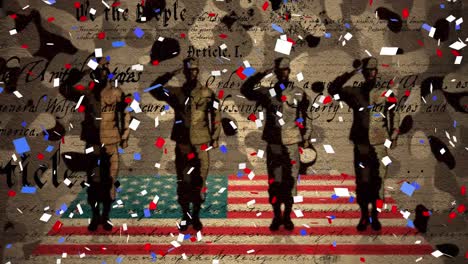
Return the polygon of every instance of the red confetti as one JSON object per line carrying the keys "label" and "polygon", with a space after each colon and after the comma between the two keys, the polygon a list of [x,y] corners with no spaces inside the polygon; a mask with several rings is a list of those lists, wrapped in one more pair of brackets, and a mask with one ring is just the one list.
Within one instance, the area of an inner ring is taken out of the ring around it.
{"label": "red confetti", "polygon": [[65,68],[67,69],[71,69],[71,64],[65,64]]}
{"label": "red confetti", "polygon": [[369,0],[369,5],[372,6],[373,2],[373,0]]}
{"label": "red confetti", "polygon": [[87,17],[85,16],[81,16],[80,19],[81,22],[83,22],[87,20]]}
{"label": "red confetti", "polygon": [[79,84],[75,86],[75,89],[81,91],[85,90],[85,87],[83,85]]}
{"label": "red confetti", "polygon": [[468,259],[468,250],[465,254],[465,258]]}
{"label": "red confetti", "polygon": [[451,212],[449,215],[449,218],[452,219],[456,217],[456,213],[455,212]]}
{"label": "red confetti", "polygon": [[209,13],[208,16],[210,17],[214,17],[217,15],[214,13]]}
{"label": "red confetti", "polygon": [[12,14],[9,16],[13,19],[16,19],[17,17],[17,15],[16,14]]}
{"label": "red confetti", "polygon": [[363,262],[365,262],[365,258],[361,257],[360,256],[360,261]]}
{"label": "red confetti", "polygon": [[391,103],[396,103],[397,102],[397,98],[395,97],[389,97],[388,96],[387,101]]}
{"label": "red confetti", "polygon": [[269,179],[268,182],[270,186],[274,181],[274,179]]}
{"label": "red confetti", "polygon": [[392,78],[389,82],[390,85],[393,85],[394,84],[394,80]]}
{"label": "red confetti", "polygon": [[9,197],[13,197],[16,196],[16,192],[12,190],[8,190],[8,193],[7,193]]}
{"label": "red confetti", "polygon": [[204,193],[208,192],[207,191],[207,187],[204,187],[201,192]]}
{"label": "red confetti", "polygon": [[223,39],[227,38],[227,35],[225,34],[220,34],[219,37]]}
{"label": "red confetti", "polygon": [[297,43],[292,39],[288,37],[287,36],[287,41],[293,44],[294,45]]}
{"label": "red confetti", "polygon": [[38,153],[37,156],[37,157],[39,160],[43,160],[44,156],[42,153]]}
{"label": "red confetti", "polygon": [[188,154],[187,155],[187,159],[190,160],[194,158],[195,158],[195,154],[193,152]]}
{"label": "red confetti", "polygon": [[144,245],[144,250],[146,251],[150,251],[151,247],[151,244],[148,243]]}
{"label": "red confetti", "polygon": [[430,216],[430,212],[428,211],[424,211],[423,214],[423,216],[428,217]]}
{"label": "red confetti", "polygon": [[98,39],[102,39],[101,40],[105,38],[106,33],[105,32],[102,32],[98,33]]}
{"label": "red confetti", "polygon": [[48,22],[52,22],[56,19],[54,17],[50,17],[46,20],[48,20]]}
{"label": "red confetti", "polygon": [[392,213],[397,213],[397,206],[393,205],[391,209]]}
{"label": "red confetti", "polygon": [[206,144],[202,144],[200,147],[201,150],[204,151],[208,148],[208,145]]}
{"label": "red confetti", "polygon": [[277,200],[276,196],[275,195],[272,199],[271,203],[274,204],[275,204]]}
{"label": "red confetti", "polygon": [[245,174],[249,174],[251,171],[251,169],[247,168],[246,168],[243,170]]}
{"label": "red confetti", "polygon": [[168,152],[166,147],[164,150],[164,154],[167,154]]}
{"label": "red confetti", "polygon": [[381,66],[386,68],[387,67],[391,66],[388,64],[382,64]]}
{"label": "red confetti", "polygon": [[442,51],[439,49],[437,49],[436,52],[438,57],[442,57]]}
{"label": "red confetti", "polygon": [[159,148],[162,148],[164,146],[165,142],[165,141],[162,137],[158,137],[155,143],[155,146]]}
{"label": "red confetti", "polygon": [[455,56],[461,56],[461,55],[458,51],[454,50],[451,50],[452,54]]}
{"label": "red confetti", "polygon": [[299,128],[303,129],[305,127],[302,125],[303,124],[297,121],[295,121],[295,123]]}
{"label": "red confetti", "polygon": [[195,242],[197,239],[197,238],[193,236],[190,238],[191,242]]}
{"label": "red confetti", "polygon": [[218,93],[218,98],[221,99],[223,98],[224,94],[224,90],[220,90]]}
{"label": "red confetti", "polygon": [[94,80],[93,82],[92,80],[89,84],[89,90],[93,90],[95,86]]}
{"label": "red confetti", "polygon": [[24,44],[20,46],[22,47],[20,48],[27,49],[28,47],[28,45]]}
{"label": "red confetti", "polygon": [[255,152],[253,152],[249,155],[254,156],[258,154]]}
{"label": "red confetti", "polygon": [[63,135],[61,139],[62,144],[65,144],[65,139]]}
{"label": "red confetti", "polygon": [[425,45],[424,44],[421,40],[417,40],[418,43],[421,47]]}
{"label": "red confetti", "polygon": [[303,150],[300,146],[299,148],[299,153],[302,154],[303,154]]}
{"label": "red confetti", "polygon": [[376,207],[378,208],[382,208],[383,206],[383,200],[379,199],[376,201]]}
{"label": "red confetti", "polygon": [[158,60],[154,60],[153,62],[152,60],[152,65],[156,66],[159,65],[159,61]]}
{"label": "red confetti", "polygon": [[330,225],[331,223],[332,225],[332,219],[331,218],[327,218],[327,219]]}
{"label": "red confetti", "polygon": [[460,214],[464,213],[464,212],[466,209],[465,205],[459,205],[457,209],[457,210]]}
{"label": "red confetti", "polygon": [[83,113],[85,110],[85,106],[81,105],[80,105],[78,109],[78,112]]}
{"label": "red confetti", "polygon": [[406,90],[405,92],[405,96],[408,97],[410,96],[410,90]]}
{"label": "red confetti", "polygon": [[132,102],[132,98],[131,97],[127,97],[123,100],[126,101],[124,102],[128,104]]}
{"label": "red confetti", "polygon": [[241,80],[244,80],[248,77],[242,73],[244,70],[244,69],[241,65],[236,71],[236,73],[239,77]]}
{"label": "red confetti", "polygon": [[461,188],[461,194],[464,195],[466,194],[466,187],[464,184]]}
{"label": "red confetti", "polygon": [[186,36],[186,34],[185,33],[181,33],[180,36],[181,38],[185,38]]}
{"label": "red confetti", "polygon": [[287,100],[287,97],[284,95],[281,96],[281,101],[284,102]]}
{"label": "red confetti", "polygon": [[267,9],[269,5],[268,1],[265,1],[262,7],[263,11],[267,11],[265,10]]}
{"label": "red confetti", "polygon": [[291,160],[290,164],[291,162],[291,165],[295,165],[297,162],[295,160]]}
{"label": "red confetti", "polygon": [[75,8],[80,8],[81,5],[80,2],[75,2],[74,5]]}
{"label": "red confetti", "polygon": [[149,209],[152,210],[156,210],[157,206],[152,200],[149,205]]}
{"label": "red confetti", "polygon": [[58,231],[60,230],[63,225],[63,223],[57,220],[53,226],[52,229],[57,232]]}
{"label": "red confetti", "polygon": [[121,5],[121,3],[119,2],[114,2],[112,5],[112,7],[117,7]]}
{"label": "red confetti", "polygon": [[255,122],[257,118],[256,118],[255,114],[251,113],[248,118],[250,120],[254,122]]}
{"label": "red confetti", "polygon": [[408,8],[404,8],[402,11],[402,15],[404,20],[405,19],[408,18],[409,14],[409,12]]}
{"label": "red confetti", "polygon": [[325,105],[331,102],[332,100],[331,96],[326,96],[323,102],[324,106]]}

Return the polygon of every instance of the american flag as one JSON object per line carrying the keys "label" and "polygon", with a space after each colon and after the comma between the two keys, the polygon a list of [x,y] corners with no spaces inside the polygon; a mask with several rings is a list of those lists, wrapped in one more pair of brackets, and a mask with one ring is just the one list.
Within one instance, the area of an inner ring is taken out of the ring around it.
{"label": "american flag", "polygon": [[[236,263],[240,260],[225,260],[219,256],[241,255],[261,257],[273,257],[269,263],[274,263],[274,257],[295,256],[309,256],[333,257],[341,263],[380,262],[384,257],[394,263],[400,263],[404,261],[419,262],[423,256],[428,259],[434,250],[414,228],[407,226],[407,221],[397,209],[393,197],[386,197],[380,217],[383,228],[378,233],[369,229],[364,232],[358,232],[355,227],[360,216],[359,208],[353,196],[355,188],[355,176],[343,175],[301,175],[298,184],[298,195],[303,197],[303,201],[294,204],[292,218],[296,228],[292,231],[287,231],[282,227],[276,233],[269,230],[272,217],[271,206],[268,202],[267,175],[258,175],[250,180],[246,175],[210,176],[207,183],[208,189],[207,199],[202,209],[201,218],[205,228],[199,233],[191,228],[183,233],[178,233],[177,223],[181,214],[176,195],[176,176],[130,176],[118,178],[121,183],[118,197],[111,214],[111,219],[114,226],[113,230],[108,232],[100,228],[92,233],[87,230],[90,216],[90,211],[86,201],[86,193],[84,189],[69,206],[63,205],[62,219],[55,224],[33,253],[42,258],[71,258],[78,262],[90,257],[121,262],[129,260],[163,261],[172,256],[179,256],[182,260],[202,255],[212,260],[199,263]],[[334,188],[348,188],[351,197],[336,197]],[[150,205],[156,194],[159,198],[156,209],[150,211]]]}

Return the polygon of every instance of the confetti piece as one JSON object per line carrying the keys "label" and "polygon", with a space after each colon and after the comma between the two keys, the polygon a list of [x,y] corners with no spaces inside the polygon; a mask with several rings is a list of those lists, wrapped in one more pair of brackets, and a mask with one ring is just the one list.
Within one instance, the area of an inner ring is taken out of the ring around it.
{"label": "confetti piece", "polygon": [[21,137],[23,138],[20,138],[13,140],[13,143],[15,147],[15,149],[18,154],[22,154],[31,151],[31,150],[28,143],[26,138],[25,137]]}
{"label": "confetti piece", "polygon": [[36,187],[28,186],[23,186],[21,190],[21,193],[33,194],[36,193]]}
{"label": "confetti piece", "polygon": [[292,43],[286,40],[278,39],[277,39],[274,51],[282,54],[289,55],[292,47]]}
{"label": "confetti piece", "polygon": [[220,147],[220,151],[223,153],[227,153],[228,151],[227,147],[225,145],[221,145]]}
{"label": "confetti piece", "polygon": [[325,149],[326,153],[330,154],[334,154],[335,153],[332,146],[330,145],[323,145],[324,149]]}
{"label": "confetti piece", "polygon": [[380,55],[386,55],[390,56],[397,55],[398,49],[398,47],[382,47],[380,53]]}
{"label": "confetti piece", "polygon": [[113,42],[112,43],[112,47],[122,47],[126,46],[126,43],[123,41],[115,41]]}
{"label": "confetti piece", "polygon": [[269,5],[268,1],[265,1],[262,7],[263,11],[267,11],[265,10],[267,9]]}
{"label": "confetti piece", "polygon": [[402,15],[403,19],[407,19],[409,15],[409,11],[408,8],[404,8],[402,11]]}
{"label": "confetti piece", "polygon": [[272,25],[271,25],[273,29],[281,33],[284,33],[284,30],[279,26],[273,23]]}
{"label": "confetti piece", "polygon": [[409,184],[406,182],[404,182],[401,187],[400,190],[404,193],[409,196],[412,196],[413,194],[416,189],[413,185]]}
{"label": "confetti piece", "polygon": [[140,39],[142,38],[145,33],[141,28],[137,27],[136,27],[133,33]]}

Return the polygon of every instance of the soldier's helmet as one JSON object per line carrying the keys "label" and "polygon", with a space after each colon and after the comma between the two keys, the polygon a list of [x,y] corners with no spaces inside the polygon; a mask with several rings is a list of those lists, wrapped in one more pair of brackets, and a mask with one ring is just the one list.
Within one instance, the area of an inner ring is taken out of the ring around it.
{"label": "soldier's helmet", "polygon": [[290,59],[285,57],[281,57],[276,59],[275,60],[275,69],[286,69],[290,68]]}
{"label": "soldier's helmet", "polygon": [[198,69],[199,67],[199,60],[197,58],[189,57],[185,59],[184,58],[183,64],[184,62],[184,69]]}
{"label": "soldier's helmet", "polygon": [[377,69],[378,64],[378,60],[374,57],[370,57],[362,60],[363,65],[363,69],[366,70],[370,70]]}

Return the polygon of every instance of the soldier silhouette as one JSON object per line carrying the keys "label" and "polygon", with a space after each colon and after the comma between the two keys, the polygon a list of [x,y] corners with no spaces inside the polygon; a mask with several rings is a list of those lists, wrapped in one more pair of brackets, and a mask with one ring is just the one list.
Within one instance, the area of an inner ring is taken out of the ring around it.
{"label": "soldier silhouette", "polygon": [[[289,80],[290,68],[290,60],[287,58],[279,58],[275,60],[275,67],[266,71],[257,73],[244,82],[241,88],[241,93],[248,99],[261,104],[266,111],[266,123],[263,132],[263,140],[267,142],[267,164],[269,184],[269,201],[273,208],[274,216],[269,230],[276,231],[283,223],[286,230],[294,230],[294,225],[290,216],[292,209],[293,201],[293,196],[297,195],[297,179],[299,171],[299,146],[306,147],[310,146],[311,129],[310,120],[307,120],[307,109],[311,101],[304,90],[291,84]],[[278,81],[273,88],[267,87],[256,87],[263,77],[274,70],[277,77]],[[282,216],[281,207],[284,202],[284,211]]]}
{"label": "soldier silhouette", "polygon": [[[112,87],[108,79],[109,72],[108,63],[104,58],[97,58],[99,65],[95,70],[91,72],[91,76],[95,83],[94,86],[80,90],[76,89],[75,84],[79,82],[85,74],[75,69],[71,70],[69,78],[63,82],[60,88],[60,93],[69,100],[78,101],[81,96],[84,95],[81,105],[83,107],[84,119],[81,123],[82,127],[80,139],[86,142],[86,149],[92,149],[92,153],[89,153],[92,165],[87,167],[87,184],[88,202],[92,210],[92,218],[87,230],[95,231],[100,223],[107,232],[113,229],[110,220],[111,203],[115,200],[116,195],[118,168],[119,164],[118,149],[119,145],[123,148],[128,147],[130,113],[125,109],[127,105],[124,100],[124,94],[120,88],[116,87]],[[102,204],[102,214],[100,209]]]}
{"label": "soldier silhouette", "polygon": [[[199,216],[201,205],[206,199],[206,183],[209,167],[209,153],[206,149],[211,146],[217,149],[219,136],[221,129],[221,116],[218,108],[219,104],[213,91],[203,85],[198,81],[199,67],[199,60],[190,57],[183,60],[183,67],[160,76],[153,82],[152,86],[159,84],[164,86],[151,90],[151,94],[158,100],[167,102],[175,111],[174,123],[171,135],[171,139],[176,142],[175,153],[175,158],[177,177],[177,189],[178,201],[182,210],[182,220],[180,224],[180,230],[185,232],[190,224],[196,230],[201,230],[203,226]],[[180,87],[165,86],[176,74],[183,70],[186,79],[185,83]],[[192,210],[190,215],[190,202],[192,206]]]}
{"label": "soldier silhouette", "polygon": [[[339,98],[347,103],[349,107],[353,109],[353,122],[350,134],[350,139],[354,144],[354,163],[356,178],[356,189],[357,203],[359,204],[361,212],[361,218],[356,228],[360,231],[366,230],[370,221],[372,229],[377,230],[381,230],[381,224],[378,219],[378,214],[376,201],[379,199],[384,199],[384,186],[381,179],[386,177],[387,168],[384,164],[380,162],[387,154],[387,149],[384,145],[386,139],[390,139],[392,142],[391,148],[395,147],[397,142],[399,122],[399,115],[395,111],[396,95],[394,91],[387,97],[385,88],[375,88],[378,71],[378,63],[376,58],[371,57],[364,59],[356,64],[356,69],[350,72],[345,73],[334,80],[329,86],[328,91],[331,95],[339,94]],[[342,87],[348,80],[361,70],[366,81],[359,87]],[[382,113],[371,113],[368,106],[378,109],[382,109]],[[369,204],[372,204],[371,218],[369,221]]]}

